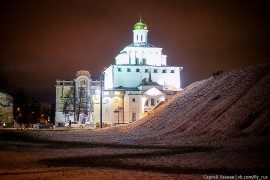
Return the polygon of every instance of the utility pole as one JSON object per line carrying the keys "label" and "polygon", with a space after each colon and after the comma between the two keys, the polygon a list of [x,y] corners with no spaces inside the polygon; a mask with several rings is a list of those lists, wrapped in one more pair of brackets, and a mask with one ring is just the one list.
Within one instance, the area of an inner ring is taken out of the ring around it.
{"label": "utility pole", "polygon": [[123,110],[122,108],[123,112],[123,124],[124,122],[125,114],[124,116],[125,110],[124,101],[125,95],[125,91],[123,89]]}
{"label": "utility pole", "polygon": [[103,72],[102,70],[100,77],[100,128],[102,128],[102,100],[103,102],[102,98],[103,100],[102,93],[103,95],[102,91],[103,87],[102,89],[102,80]]}
{"label": "utility pole", "polygon": [[119,124],[119,113],[120,109],[119,111],[119,105],[118,108],[118,126]]}
{"label": "utility pole", "polygon": [[73,83],[74,89],[74,95],[73,93],[74,99],[74,104],[73,102],[74,108],[74,123],[76,120],[76,83],[74,79]]}

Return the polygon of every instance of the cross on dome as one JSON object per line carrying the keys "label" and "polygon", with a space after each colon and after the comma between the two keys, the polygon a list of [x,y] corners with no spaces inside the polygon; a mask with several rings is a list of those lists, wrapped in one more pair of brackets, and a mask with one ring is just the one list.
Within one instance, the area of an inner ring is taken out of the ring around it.
{"label": "cross on dome", "polygon": [[140,12],[140,21],[135,24],[134,26],[134,30],[147,30],[147,25],[146,24],[142,22],[142,17]]}

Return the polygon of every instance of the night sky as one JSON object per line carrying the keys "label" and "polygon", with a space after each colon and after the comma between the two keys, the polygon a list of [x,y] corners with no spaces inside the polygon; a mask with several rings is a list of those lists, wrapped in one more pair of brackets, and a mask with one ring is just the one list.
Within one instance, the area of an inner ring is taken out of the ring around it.
{"label": "night sky", "polygon": [[139,14],[142,13],[143,20],[148,26],[149,31],[148,35],[150,44],[163,48],[163,53],[167,55],[167,65],[184,66],[181,76],[182,88],[193,82],[210,77],[213,72],[221,70],[228,71],[234,69],[251,65],[269,62],[270,47],[269,40],[270,32],[269,23],[270,7],[268,1],[227,0],[203,1],[187,0],[183,1],[179,0],[95,0],[16,0],[0,0],[0,63],[11,88],[22,88],[48,102],[55,102],[55,79],[62,79],[68,80],[74,78],[77,70],[89,70],[92,75],[98,75],[102,69],[114,63],[114,57],[126,46],[132,42],[132,32],[134,24],[139,21]]}

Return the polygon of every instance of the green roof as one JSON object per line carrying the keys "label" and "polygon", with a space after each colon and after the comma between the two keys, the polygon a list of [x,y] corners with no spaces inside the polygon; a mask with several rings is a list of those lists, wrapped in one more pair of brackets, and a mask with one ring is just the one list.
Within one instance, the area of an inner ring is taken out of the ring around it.
{"label": "green roof", "polygon": [[134,26],[134,30],[147,30],[147,25],[145,23],[141,22],[137,22]]}

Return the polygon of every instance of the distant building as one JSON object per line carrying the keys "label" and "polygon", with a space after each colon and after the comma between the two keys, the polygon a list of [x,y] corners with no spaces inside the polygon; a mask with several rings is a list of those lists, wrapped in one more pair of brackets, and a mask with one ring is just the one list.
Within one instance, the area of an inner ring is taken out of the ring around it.
{"label": "distant building", "polygon": [[39,111],[38,109],[39,117],[38,122],[44,124],[50,123],[51,121],[50,117],[51,113],[50,115],[51,108],[51,104],[46,102],[40,102],[38,103]]}
{"label": "distant building", "polygon": [[79,121],[88,125],[94,124],[94,108],[93,99],[95,95],[100,93],[100,81],[96,81],[92,80],[89,71],[81,70],[77,72],[75,79],[69,81],[65,80],[56,80],[56,97],[55,112],[56,110],[55,117],[55,125],[63,125],[69,121],[69,120],[74,121]]}
{"label": "distant building", "polygon": [[[167,99],[181,89],[180,74],[182,67],[172,66],[167,65],[167,56],[162,53],[162,48],[156,47],[148,42],[148,29],[146,24],[140,19],[140,21],[134,25],[133,36],[133,43],[125,47],[115,58],[115,64],[110,65],[102,74],[104,77],[104,89],[102,89],[102,94],[103,98],[102,103],[102,121],[108,124],[129,123],[137,120],[143,117],[144,113],[155,107],[158,103]],[[75,79],[71,81],[63,81],[57,80],[56,91],[56,125],[70,120],[75,121],[73,120],[85,121],[86,124],[94,124],[100,122],[100,81],[92,81],[92,80],[88,71],[78,71]],[[75,96],[78,100],[82,86],[84,90],[84,100],[86,109],[85,113],[81,112],[74,116],[74,107],[70,107],[70,111],[63,112],[65,99],[67,99],[67,94],[75,87]]]}

